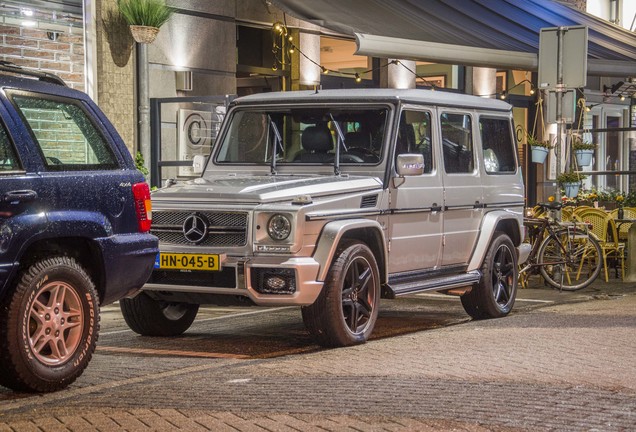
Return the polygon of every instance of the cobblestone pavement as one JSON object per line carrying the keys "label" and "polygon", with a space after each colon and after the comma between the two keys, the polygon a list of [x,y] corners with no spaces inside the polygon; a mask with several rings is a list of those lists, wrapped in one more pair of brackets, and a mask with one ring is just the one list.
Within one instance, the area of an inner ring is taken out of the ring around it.
{"label": "cobblestone pavement", "polygon": [[[116,323],[103,327],[100,348],[84,375],[66,391],[44,395],[14,394],[0,387],[0,431],[172,430],[283,431],[395,431],[420,430],[501,431],[525,430],[636,431],[636,287],[629,284],[612,284],[576,293],[563,293],[544,289],[520,291],[520,307],[503,320],[468,321],[457,299],[445,300],[444,312],[456,318],[394,336],[377,338],[362,346],[322,351],[308,342],[297,310],[282,309],[239,317],[210,317],[183,338],[164,340],[134,337]],[[230,327],[239,328],[238,319],[257,336],[249,339],[254,349],[241,348],[245,356],[222,355],[206,357],[187,355],[197,347],[210,347],[205,331],[230,338]],[[135,346],[164,346],[172,344],[172,355],[144,355],[134,351]],[[274,356],[265,355],[268,345],[284,344],[289,354]],[[400,313],[387,313],[380,324],[385,326]],[[286,345],[280,339],[304,340],[304,345]],[[416,300],[436,309],[435,298]],[[115,347],[129,347],[130,351],[115,351]]]}

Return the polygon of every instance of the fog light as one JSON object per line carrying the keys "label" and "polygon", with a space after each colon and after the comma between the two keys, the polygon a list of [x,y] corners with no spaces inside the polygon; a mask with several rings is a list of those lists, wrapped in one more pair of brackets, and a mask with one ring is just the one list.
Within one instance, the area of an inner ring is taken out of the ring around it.
{"label": "fog light", "polygon": [[252,267],[250,271],[251,273],[251,284],[253,289],[262,294],[293,294],[296,290],[295,270],[291,269],[263,268]]}
{"label": "fog light", "polygon": [[286,281],[283,277],[275,275],[267,275],[265,277],[264,284],[265,288],[278,291],[285,289],[286,285]]}

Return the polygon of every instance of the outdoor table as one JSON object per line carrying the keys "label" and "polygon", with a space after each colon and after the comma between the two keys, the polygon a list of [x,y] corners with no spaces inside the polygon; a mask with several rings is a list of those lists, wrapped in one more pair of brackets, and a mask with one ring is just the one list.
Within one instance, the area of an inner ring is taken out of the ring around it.
{"label": "outdoor table", "polygon": [[632,223],[628,231],[628,235],[626,245],[626,249],[628,253],[627,257],[628,259],[625,266],[626,268],[624,282],[636,282],[636,219],[615,219],[615,223],[617,224],[617,227],[625,223]]}

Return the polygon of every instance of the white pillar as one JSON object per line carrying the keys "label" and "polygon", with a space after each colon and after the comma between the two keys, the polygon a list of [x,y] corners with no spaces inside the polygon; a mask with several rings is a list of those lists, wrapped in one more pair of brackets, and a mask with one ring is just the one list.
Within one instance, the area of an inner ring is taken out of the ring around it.
{"label": "white pillar", "polygon": [[300,55],[299,68],[299,85],[316,86],[320,85],[321,67],[308,59],[313,59],[316,63],[320,63],[320,36],[306,33],[300,33],[299,38],[299,46],[302,51],[307,57]]}

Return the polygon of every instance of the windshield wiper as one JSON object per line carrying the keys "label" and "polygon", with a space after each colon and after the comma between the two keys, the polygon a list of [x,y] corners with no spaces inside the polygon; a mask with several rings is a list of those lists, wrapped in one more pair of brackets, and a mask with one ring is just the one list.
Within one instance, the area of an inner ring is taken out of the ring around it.
{"label": "windshield wiper", "polygon": [[345,144],[345,138],[341,128],[337,121],[334,118],[332,114],[329,114],[330,119],[336,130],[337,134],[337,140],[335,157],[334,164],[334,175],[339,176],[340,174],[340,170],[339,166],[340,160],[340,147],[342,146],[346,152],[348,150]]}
{"label": "windshield wiper", "polygon": [[284,150],[282,142],[282,137],[275,122],[274,122],[268,113],[268,121],[274,133],[274,138],[275,142],[272,156],[270,172],[273,176],[277,174],[276,169],[276,162],[278,151],[279,146],[282,152]]}

